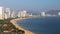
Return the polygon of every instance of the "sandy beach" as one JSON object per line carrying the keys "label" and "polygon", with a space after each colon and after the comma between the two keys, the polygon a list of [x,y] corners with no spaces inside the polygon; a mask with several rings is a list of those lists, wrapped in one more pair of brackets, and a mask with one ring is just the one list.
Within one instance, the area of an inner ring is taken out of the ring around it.
{"label": "sandy beach", "polygon": [[21,30],[25,31],[25,34],[35,34],[31,32],[30,31],[23,28],[17,24],[16,25],[16,20],[26,19],[24,18],[19,18],[15,19],[12,19],[10,22],[15,26],[17,26],[15,27]]}

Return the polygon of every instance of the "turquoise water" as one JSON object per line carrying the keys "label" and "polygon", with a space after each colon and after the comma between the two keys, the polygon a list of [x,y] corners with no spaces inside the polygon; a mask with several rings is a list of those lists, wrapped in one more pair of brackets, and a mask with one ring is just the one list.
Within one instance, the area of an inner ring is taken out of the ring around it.
{"label": "turquoise water", "polygon": [[30,18],[22,20],[17,20],[17,24],[18,24],[26,29],[31,31],[32,32],[36,34],[60,34],[60,17],[40,17],[36,18]]}

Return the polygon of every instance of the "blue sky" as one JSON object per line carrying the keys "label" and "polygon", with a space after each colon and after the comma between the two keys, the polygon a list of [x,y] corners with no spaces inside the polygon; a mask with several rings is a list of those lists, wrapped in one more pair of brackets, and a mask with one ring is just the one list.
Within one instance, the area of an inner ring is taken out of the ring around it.
{"label": "blue sky", "polygon": [[43,10],[42,11],[48,10],[52,10],[52,9],[56,10],[60,10],[60,0],[0,0],[0,6],[8,7],[12,9],[22,10],[23,9],[28,10],[39,11]]}

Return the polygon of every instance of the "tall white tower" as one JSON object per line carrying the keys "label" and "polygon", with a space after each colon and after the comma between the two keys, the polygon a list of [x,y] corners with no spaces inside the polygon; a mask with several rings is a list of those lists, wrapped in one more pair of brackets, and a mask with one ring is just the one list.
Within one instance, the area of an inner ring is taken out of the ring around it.
{"label": "tall white tower", "polygon": [[0,7],[0,19],[4,19],[4,7]]}

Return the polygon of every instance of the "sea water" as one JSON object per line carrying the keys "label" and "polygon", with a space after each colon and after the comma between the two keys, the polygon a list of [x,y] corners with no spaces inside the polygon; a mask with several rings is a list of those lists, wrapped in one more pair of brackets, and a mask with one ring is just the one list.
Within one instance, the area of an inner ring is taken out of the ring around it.
{"label": "sea water", "polygon": [[60,34],[60,17],[59,16],[57,17],[43,17],[31,18],[20,20],[15,21],[17,22],[17,24],[30,31],[36,34]]}

